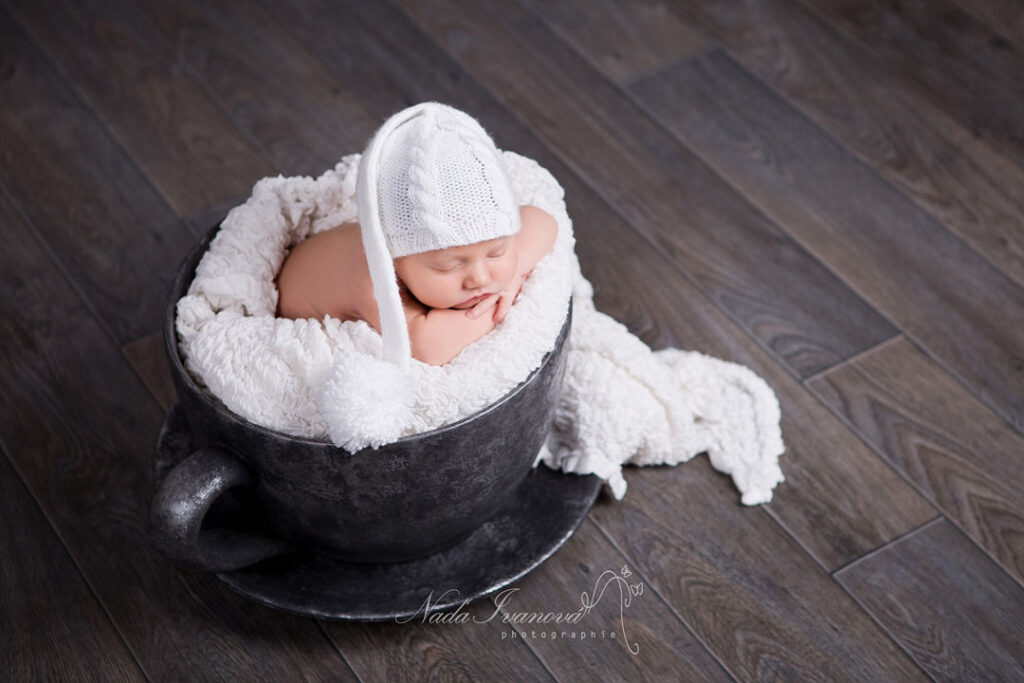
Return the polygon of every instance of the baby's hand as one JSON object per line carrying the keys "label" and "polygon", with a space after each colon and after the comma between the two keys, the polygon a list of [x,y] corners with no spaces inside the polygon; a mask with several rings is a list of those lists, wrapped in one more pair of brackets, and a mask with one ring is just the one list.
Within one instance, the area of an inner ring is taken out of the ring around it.
{"label": "baby's hand", "polygon": [[473,320],[494,306],[494,324],[500,323],[505,317],[518,296],[525,278],[521,275],[516,275],[505,289],[500,292],[487,296],[466,313]]}

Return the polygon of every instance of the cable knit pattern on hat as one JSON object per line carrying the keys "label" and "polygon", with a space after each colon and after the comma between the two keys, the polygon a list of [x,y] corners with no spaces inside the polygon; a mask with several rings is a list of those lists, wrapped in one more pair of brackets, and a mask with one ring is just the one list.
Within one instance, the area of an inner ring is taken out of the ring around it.
{"label": "cable knit pattern on hat", "polygon": [[388,137],[373,141],[364,154],[380,154],[380,173],[376,183],[380,223],[392,258],[439,249],[465,245],[513,234],[519,230],[518,207],[510,190],[510,180],[492,139],[476,120],[462,112],[438,103],[423,103],[419,115],[411,115],[412,107],[391,118],[405,118]]}

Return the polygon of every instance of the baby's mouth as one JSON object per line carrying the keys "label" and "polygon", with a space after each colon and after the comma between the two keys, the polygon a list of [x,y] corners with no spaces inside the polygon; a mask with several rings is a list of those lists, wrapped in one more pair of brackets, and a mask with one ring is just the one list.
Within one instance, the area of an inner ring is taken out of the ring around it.
{"label": "baby's mouth", "polygon": [[489,294],[483,293],[454,306],[456,307],[469,306],[477,303]]}

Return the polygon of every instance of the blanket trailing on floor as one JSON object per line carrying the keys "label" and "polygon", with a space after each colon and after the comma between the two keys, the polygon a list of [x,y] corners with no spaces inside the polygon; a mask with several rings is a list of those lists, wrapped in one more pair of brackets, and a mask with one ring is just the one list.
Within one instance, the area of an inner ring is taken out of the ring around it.
{"label": "blanket trailing on floor", "polygon": [[624,326],[594,308],[592,286],[581,274],[563,191],[552,175],[533,160],[505,150],[502,154],[518,203],[536,205],[555,217],[560,230],[552,251],[538,263],[504,321],[444,366],[432,366],[413,359],[406,392],[388,391],[397,381],[382,357],[382,337],[364,321],[276,319],[277,290],[273,282],[289,249],[310,235],[357,218],[355,188],[360,154],[349,155],[318,178],[281,176],[261,180],[247,201],[230,212],[200,262],[188,292],[177,304],[176,326],[184,364],[195,379],[235,413],[259,425],[297,436],[326,439],[352,453],[455,422],[498,400],[528,376],[554,346],[572,299],[573,315],[565,378],[552,429],[534,464],[603,478],[617,500],[626,493],[621,465],[678,464],[706,450],[713,468],[731,475],[747,506],[771,501],[773,488],[784,479],[777,460],[783,451],[778,400],[769,386],[749,368],[695,352],[670,348],[654,352]]}

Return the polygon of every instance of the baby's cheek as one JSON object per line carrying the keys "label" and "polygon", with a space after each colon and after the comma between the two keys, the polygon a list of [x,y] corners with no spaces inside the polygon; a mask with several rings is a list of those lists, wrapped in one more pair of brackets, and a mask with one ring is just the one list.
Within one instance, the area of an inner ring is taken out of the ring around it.
{"label": "baby's cheek", "polygon": [[507,277],[509,282],[511,282],[519,272],[519,258],[513,258],[508,266],[507,273]]}

